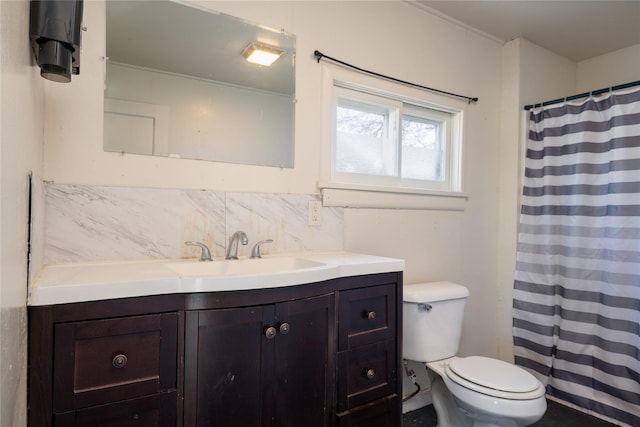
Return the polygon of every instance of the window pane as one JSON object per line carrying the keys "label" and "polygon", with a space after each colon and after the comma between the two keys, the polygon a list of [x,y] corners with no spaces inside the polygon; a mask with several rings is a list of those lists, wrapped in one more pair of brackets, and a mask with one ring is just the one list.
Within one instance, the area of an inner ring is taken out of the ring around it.
{"label": "window pane", "polygon": [[360,108],[348,106],[338,106],[336,112],[336,171],[345,172],[380,175],[392,175],[396,173],[395,149],[389,147],[388,138],[388,114],[372,111],[367,111],[366,107]]}
{"label": "window pane", "polygon": [[403,116],[402,123],[402,155],[401,174],[403,178],[435,181],[444,182],[445,178],[445,155],[446,149],[443,136],[444,135],[443,124],[439,122],[410,116]]}

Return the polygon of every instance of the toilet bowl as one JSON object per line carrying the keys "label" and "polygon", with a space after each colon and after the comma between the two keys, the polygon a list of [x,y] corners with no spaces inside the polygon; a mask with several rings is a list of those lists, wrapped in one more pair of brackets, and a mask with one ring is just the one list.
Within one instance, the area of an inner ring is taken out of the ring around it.
{"label": "toilet bowl", "polygon": [[469,292],[465,287],[449,282],[436,282],[404,286],[403,358],[425,363],[437,376],[431,387],[431,397],[438,416],[438,427],[518,427],[533,424],[543,416],[546,410],[545,388],[535,377],[524,369],[503,361],[481,356],[457,357],[464,313],[464,306]]}
{"label": "toilet bowl", "polygon": [[[513,427],[526,426],[534,423],[540,419],[546,410],[545,388],[535,377],[517,366],[495,359],[478,356],[471,356],[463,358],[455,357],[440,361],[427,363],[427,367],[437,373],[443,381],[455,405],[440,410],[451,411],[459,410],[460,414],[456,416],[448,414],[464,426],[506,426]],[[460,425],[454,423],[449,426],[439,423],[438,427],[452,427]],[[450,398],[446,396],[433,399],[435,401]],[[436,388],[433,393],[439,392]]]}

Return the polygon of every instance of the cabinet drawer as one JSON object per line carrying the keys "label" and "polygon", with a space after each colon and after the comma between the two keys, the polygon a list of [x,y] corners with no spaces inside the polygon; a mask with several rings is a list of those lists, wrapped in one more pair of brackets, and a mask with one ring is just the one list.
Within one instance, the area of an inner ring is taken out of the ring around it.
{"label": "cabinet drawer", "polygon": [[339,318],[339,349],[342,350],[383,340],[395,338],[396,330],[396,284],[389,284],[341,292],[339,296],[340,311]]}
{"label": "cabinet drawer", "polygon": [[160,314],[58,324],[55,327],[54,352],[54,384],[56,391],[53,397],[54,412],[61,412],[157,393],[162,390],[172,389],[176,386],[177,329],[177,313]]}
{"label": "cabinet drawer", "polygon": [[338,414],[338,427],[400,427],[402,424],[401,409],[401,404],[397,395],[393,395],[358,407],[343,413]]}
{"label": "cabinet drawer", "polygon": [[119,402],[55,415],[54,427],[117,427],[121,426],[142,427],[173,427],[177,426],[176,405],[176,391],[139,398]]}
{"label": "cabinet drawer", "polygon": [[394,393],[396,384],[396,375],[395,368],[396,364],[395,345],[395,340],[388,340],[338,353],[338,411],[344,411],[348,409]]}

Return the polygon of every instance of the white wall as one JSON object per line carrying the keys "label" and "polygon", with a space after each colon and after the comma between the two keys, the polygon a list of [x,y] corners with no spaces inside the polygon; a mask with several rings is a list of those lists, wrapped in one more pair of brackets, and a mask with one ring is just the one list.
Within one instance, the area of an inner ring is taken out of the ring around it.
{"label": "white wall", "polygon": [[580,93],[637,81],[640,79],[640,43],[633,46],[583,61],[578,63],[576,92]]}
{"label": "white wall", "polygon": [[1,197],[0,210],[0,427],[26,426],[26,385],[27,347],[26,324],[28,175],[32,170],[35,176],[40,176],[42,165],[43,99],[42,81],[36,68],[32,67],[30,47],[28,41],[29,1],[1,1],[0,6],[0,189]]}
{"label": "white wall", "polygon": [[520,44],[520,83],[519,88],[522,105],[529,105],[576,94],[576,63],[566,58],[549,51],[522,38]]}
{"label": "white wall", "polygon": [[[465,77],[483,69],[477,65],[493,59],[485,57],[484,49],[458,54],[456,49],[468,40],[480,38],[443,22],[426,25],[420,23],[430,15],[402,2],[272,2],[266,7],[263,2],[216,2],[198,1],[201,5],[275,28],[282,28],[297,35],[295,166],[293,170],[169,159],[148,158],[134,155],[123,155],[102,152],[102,93],[104,77],[104,3],[92,0],[85,5],[85,25],[88,30],[83,34],[82,75],[74,77],[74,86],[69,90],[56,87],[48,88],[47,98],[52,114],[46,117],[46,134],[44,178],[61,183],[74,183],[157,187],[222,189],[228,191],[249,191],[315,193],[319,173],[321,98],[321,68],[312,56],[315,49],[377,70],[434,86],[466,93],[482,88]],[[386,22],[384,31],[372,31],[371,22]],[[493,74],[488,78],[497,82],[500,76]],[[477,72],[475,82],[484,78]],[[434,66],[434,60],[443,64]]]}
{"label": "white wall", "polygon": [[498,223],[497,290],[497,313],[498,317],[497,334],[498,355],[502,358],[511,361],[513,357],[513,341],[511,335],[512,314],[510,309],[511,303],[515,261],[516,235],[518,216],[518,202],[520,190],[519,179],[520,170],[519,166],[522,153],[520,141],[521,104],[519,87],[521,66],[520,62],[521,40],[517,39],[508,43],[503,47],[502,70],[503,81],[501,94],[502,98],[499,167],[499,188]]}

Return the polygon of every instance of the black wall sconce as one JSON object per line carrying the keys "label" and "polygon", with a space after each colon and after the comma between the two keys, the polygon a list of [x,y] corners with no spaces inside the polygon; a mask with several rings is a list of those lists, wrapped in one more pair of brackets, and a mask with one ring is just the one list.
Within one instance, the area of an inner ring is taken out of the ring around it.
{"label": "black wall sconce", "polygon": [[52,81],[67,83],[71,81],[71,74],[79,74],[80,66],[80,52],[83,10],[83,0],[30,0],[30,40],[36,61],[41,69],[41,76]]}

